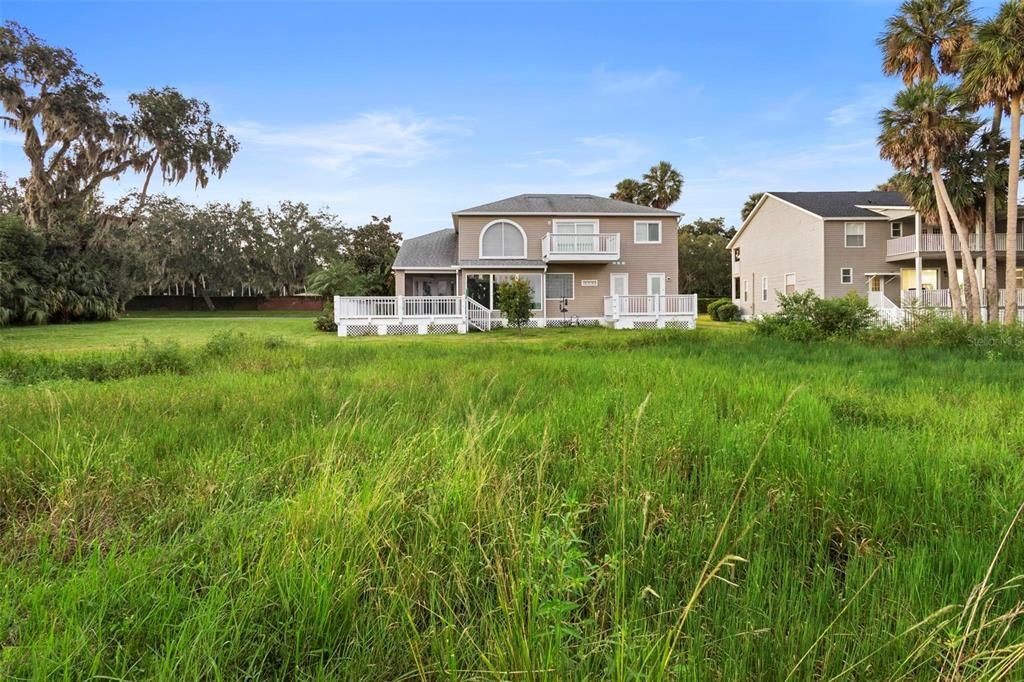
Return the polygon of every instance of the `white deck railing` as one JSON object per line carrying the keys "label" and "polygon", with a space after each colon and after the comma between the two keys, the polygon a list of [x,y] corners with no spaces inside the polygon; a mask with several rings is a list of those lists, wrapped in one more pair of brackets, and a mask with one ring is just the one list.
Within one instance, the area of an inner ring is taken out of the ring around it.
{"label": "white deck railing", "polygon": [[[893,256],[923,252],[945,252],[942,234],[921,234],[920,249],[917,248],[917,235],[911,235],[887,240],[887,256]],[[975,252],[984,252],[984,236],[977,233],[971,233],[969,239],[970,251]],[[996,250],[1000,252],[1006,252],[1006,233],[995,233]],[[1020,252],[1024,251],[1024,233],[1018,232],[1016,250]],[[958,236],[953,233],[952,238],[954,251],[961,252],[961,244]]]}
{"label": "white deck railing", "polygon": [[685,316],[696,315],[697,309],[697,297],[695,293],[691,295],[636,295],[614,296],[605,297],[605,316],[611,318],[637,316],[655,317],[662,316]]}
{"label": "white deck railing", "polygon": [[456,296],[415,297],[400,296],[396,297],[335,297],[335,316],[339,319],[390,318],[400,319],[406,317],[446,317],[461,318],[464,314],[463,302],[465,297]]}
{"label": "white deck railing", "polygon": [[388,318],[397,317],[397,297],[335,297],[335,319],[371,318],[382,317]]}
{"label": "white deck railing", "polygon": [[547,233],[542,240],[542,253],[545,258],[553,256],[583,256],[618,257],[620,239],[619,233],[601,234],[559,234]]}
{"label": "white deck railing", "polygon": [[[487,332],[502,324],[502,315],[465,296],[411,297],[399,296],[391,297],[371,296],[367,297],[335,297],[335,318],[340,336],[370,334],[442,333],[458,330],[461,334],[471,328]],[[645,295],[609,296],[604,299],[604,323],[619,328],[660,328],[668,326],[695,328],[697,316],[697,295]],[[549,321],[542,311],[535,311],[536,326],[546,326]],[[585,320],[601,322],[601,314],[595,314]]]}

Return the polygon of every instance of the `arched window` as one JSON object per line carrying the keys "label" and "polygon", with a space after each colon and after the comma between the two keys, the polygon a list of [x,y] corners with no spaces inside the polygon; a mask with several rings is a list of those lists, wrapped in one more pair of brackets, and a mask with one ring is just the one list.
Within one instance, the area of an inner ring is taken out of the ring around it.
{"label": "arched window", "polygon": [[525,234],[520,227],[511,221],[499,220],[488,224],[482,231],[480,239],[480,258],[526,258],[526,245]]}

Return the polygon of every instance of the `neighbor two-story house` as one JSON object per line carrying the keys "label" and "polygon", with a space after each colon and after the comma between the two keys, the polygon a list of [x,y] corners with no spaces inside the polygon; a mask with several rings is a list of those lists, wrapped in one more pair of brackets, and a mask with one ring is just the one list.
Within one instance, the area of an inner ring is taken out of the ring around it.
{"label": "neighbor two-story house", "polygon": [[621,328],[693,327],[696,320],[696,296],[678,294],[677,212],[590,195],[556,194],[524,194],[452,213],[452,227],[404,240],[393,265],[396,297],[337,297],[335,314],[340,335],[432,333],[482,331],[505,324],[496,299],[499,283],[514,277],[528,281],[534,294],[531,326],[606,325]]}
{"label": "neighbor two-story house", "polygon": [[[824,297],[840,297],[852,291],[867,297],[872,306],[897,323],[906,307],[921,305],[950,308],[949,283],[953,275],[963,284],[962,258],[973,258],[984,286],[984,243],[980,226],[973,226],[967,250],[954,235],[954,247],[958,266],[952,275],[947,267],[940,226],[926,223],[899,192],[771,192],[765,193],[730,242],[733,280],[732,294],[744,317],[755,317],[778,310],[777,294],[812,290]],[[996,236],[998,281],[1002,308],[1006,248],[1005,217],[997,221]],[[1017,234],[1018,259],[1024,262],[1024,219]],[[1017,268],[1020,305],[1024,305],[1024,268]]]}

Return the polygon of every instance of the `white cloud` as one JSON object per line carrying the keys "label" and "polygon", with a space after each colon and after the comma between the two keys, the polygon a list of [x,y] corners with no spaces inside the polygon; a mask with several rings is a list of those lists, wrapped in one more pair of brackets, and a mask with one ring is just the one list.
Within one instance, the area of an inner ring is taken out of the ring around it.
{"label": "white cloud", "polygon": [[805,110],[805,104],[811,93],[808,89],[801,89],[784,98],[771,101],[761,106],[756,113],[757,117],[762,121],[770,123],[788,123],[803,115]]}
{"label": "white cloud", "polygon": [[866,125],[873,125],[880,110],[890,103],[893,93],[893,86],[886,86],[872,85],[860,87],[861,94],[855,99],[847,103],[832,109],[826,117],[826,121],[832,126],[841,128],[846,127]]}
{"label": "white cloud", "polygon": [[410,113],[388,112],[369,112],[347,120],[300,126],[276,126],[255,122],[240,122],[230,126],[231,132],[238,137],[243,149],[252,148],[279,154],[290,160],[300,160],[310,165],[346,177],[353,175],[362,164],[375,164],[394,167],[410,166],[443,153],[443,143],[454,136],[468,133],[463,120],[422,117]]}
{"label": "white cloud", "polygon": [[631,139],[610,135],[595,135],[576,139],[577,146],[573,147],[545,152],[532,152],[531,155],[541,155],[540,162],[547,165],[563,168],[566,174],[575,177],[584,177],[612,173],[624,175],[629,173],[633,165],[647,153],[647,147]]}
{"label": "white cloud", "polygon": [[599,91],[609,94],[622,94],[643,92],[668,85],[678,80],[679,76],[676,72],[662,67],[646,70],[624,71],[612,71],[601,65],[591,73],[590,80]]}

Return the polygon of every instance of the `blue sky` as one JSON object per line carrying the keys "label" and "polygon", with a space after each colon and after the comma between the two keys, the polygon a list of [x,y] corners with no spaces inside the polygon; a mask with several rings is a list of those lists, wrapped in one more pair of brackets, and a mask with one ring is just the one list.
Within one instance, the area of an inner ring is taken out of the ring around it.
{"label": "blue sky", "polygon": [[[899,86],[881,75],[875,39],[898,2],[755,2],[547,4],[249,3],[26,3],[4,0],[0,15],[22,22],[49,43],[74,49],[84,67],[100,75],[114,106],[124,109],[127,93],[166,84],[210,102],[216,118],[230,127],[243,146],[225,176],[196,192],[189,181],[165,190],[194,202],[252,200],[262,205],[289,198],[331,208],[350,224],[365,222],[371,214],[392,214],[397,229],[410,236],[450,225],[450,211],[524,192],[575,192],[607,194],[621,177],[636,177],[657,160],[670,160],[687,181],[677,208],[689,218],[722,216],[735,225],[745,196],[757,190],[870,189],[891,174],[875,149],[875,116]],[[0,147],[0,166],[12,177],[24,172],[20,151],[7,132]],[[104,187],[111,198],[134,181]]]}

